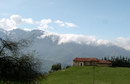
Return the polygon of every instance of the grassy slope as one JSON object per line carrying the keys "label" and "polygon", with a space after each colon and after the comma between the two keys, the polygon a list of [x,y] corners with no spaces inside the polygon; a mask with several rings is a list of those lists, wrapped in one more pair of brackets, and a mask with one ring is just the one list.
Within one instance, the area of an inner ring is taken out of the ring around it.
{"label": "grassy slope", "polygon": [[[42,80],[42,84],[93,84],[93,67],[74,67],[67,69],[63,71],[64,70],[52,73],[48,76],[46,80]],[[130,68],[118,68],[102,67],[96,67],[95,70],[96,74],[95,72],[95,84],[130,84]]]}

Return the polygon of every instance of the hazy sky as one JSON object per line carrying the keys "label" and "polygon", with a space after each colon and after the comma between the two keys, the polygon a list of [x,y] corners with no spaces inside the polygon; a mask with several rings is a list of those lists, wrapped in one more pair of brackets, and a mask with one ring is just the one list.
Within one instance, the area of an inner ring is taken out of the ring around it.
{"label": "hazy sky", "polygon": [[[29,23],[25,18],[30,18],[36,21],[35,22],[43,20],[41,19],[45,19],[48,21],[43,21],[44,29],[46,26],[46,30],[48,31],[60,33],[70,33],[77,34],[92,35],[98,37],[96,38],[112,40],[118,37],[130,37],[130,0],[0,0],[0,17],[1,19],[5,18],[7,19],[11,17],[13,15],[18,15],[22,17],[20,18],[24,18],[24,23],[28,23],[30,24],[21,25],[17,27],[29,27],[29,28],[37,26],[36,25],[30,25],[33,23]],[[51,26],[52,27],[48,28],[48,22],[50,27]],[[8,23],[8,20],[6,20],[6,23]],[[57,23],[58,24],[53,24],[55,23]],[[59,24],[60,26],[56,25]],[[46,22],[47,24],[47,25],[45,24]]]}

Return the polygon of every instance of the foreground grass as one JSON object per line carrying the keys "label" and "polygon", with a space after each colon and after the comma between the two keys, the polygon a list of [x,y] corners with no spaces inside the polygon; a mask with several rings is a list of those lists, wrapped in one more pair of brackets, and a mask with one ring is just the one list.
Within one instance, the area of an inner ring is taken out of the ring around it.
{"label": "foreground grass", "polygon": [[93,67],[72,67],[70,68],[65,70],[59,71],[52,73],[49,75],[48,76],[46,79],[41,80],[41,84],[124,84],[130,84],[130,68],[118,68],[102,67],[95,67],[95,79],[94,83],[93,82],[93,75],[94,77],[93,73],[94,69],[93,71]]}

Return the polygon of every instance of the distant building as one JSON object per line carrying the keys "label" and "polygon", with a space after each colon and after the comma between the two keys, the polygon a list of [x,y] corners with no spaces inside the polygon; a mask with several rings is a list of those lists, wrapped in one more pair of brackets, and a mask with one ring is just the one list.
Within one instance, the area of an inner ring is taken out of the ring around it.
{"label": "distant building", "polygon": [[104,60],[102,60],[95,58],[75,58],[73,61],[73,66],[111,66],[112,64],[112,62]]}

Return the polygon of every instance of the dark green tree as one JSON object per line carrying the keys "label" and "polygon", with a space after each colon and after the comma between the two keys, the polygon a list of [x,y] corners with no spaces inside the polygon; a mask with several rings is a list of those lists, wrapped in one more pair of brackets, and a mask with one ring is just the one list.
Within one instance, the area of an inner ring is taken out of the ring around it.
{"label": "dark green tree", "polygon": [[57,63],[59,64],[53,64],[51,70],[53,71],[57,71],[62,69],[61,64],[62,63]]}
{"label": "dark green tree", "polygon": [[34,54],[28,53],[26,54],[21,51],[24,49],[28,46],[29,42],[30,41],[24,40],[20,40],[16,42],[14,41],[9,40],[5,40],[0,38],[0,78],[1,80],[16,81],[26,82],[30,82],[37,79],[41,74],[39,71],[40,67],[40,61],[38,59],[34,58]]}

